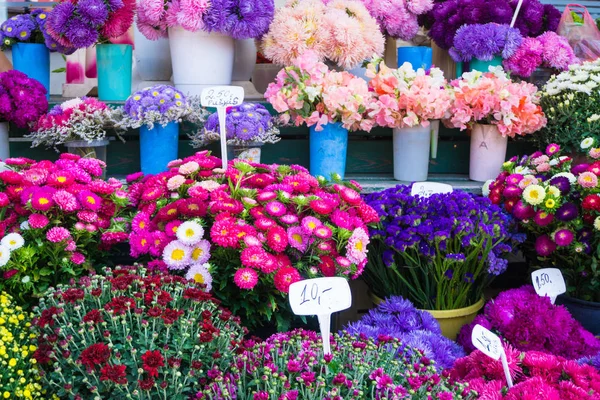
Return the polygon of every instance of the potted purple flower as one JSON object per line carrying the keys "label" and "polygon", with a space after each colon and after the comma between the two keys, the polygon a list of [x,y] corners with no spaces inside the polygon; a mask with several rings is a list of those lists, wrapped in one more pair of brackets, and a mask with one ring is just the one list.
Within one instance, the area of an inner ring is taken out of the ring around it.
{"label": "potted purple flower", "polygon": [[47,92],[46,96],[49,98],[50,78],[50,58],[49,53],[57,51],[67,55],[75,49],[71,48],[66,48],[53,39],[48,33],[45,28],[48,14],[43,9],[34,9],[28,14],[22,14],[14,16],[3,22],[0,28],[0,37],[1,43],[0,47],[3,51],[12,50],[12,62],[15,70],[21,71],[31,78],[36,79],[45,87]]}
{"label": "potted purple flower", "polygon": [[[273,120],[268,110],[262,105],[258,103],[244,103],[239,106],[228,108],[226,118],[227,146],[229,159],[238,159],[256,163],[260,163],[262,145],[266,143],[276,143],[280,140],[278,128],[274,125]],[[217,113],[213,113],[208,118],[202,131],[191,136],[193,147],[202,147],[212,142],[220,140],[220,127]]]}

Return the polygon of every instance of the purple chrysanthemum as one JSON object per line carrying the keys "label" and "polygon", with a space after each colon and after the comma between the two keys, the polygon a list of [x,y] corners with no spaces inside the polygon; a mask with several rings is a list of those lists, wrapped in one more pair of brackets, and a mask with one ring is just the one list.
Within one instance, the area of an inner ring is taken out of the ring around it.
{"label": "purple chrysanthemum", "polygon": [[58,34],[66,34],[70,18],[71,18],[75,10],[75,6],[70,2],[62,2],[55,6],[52,11],[48,14],[47,24],[52,30]]}
{"label": "purple chrysanthemum", "polygon": [[505,58],[512,56],[521,43],[523,39],[519,31],[507,25],[502,25],[494,23],[482,24],[465,25],[459,28],[454,39],[454,46],[449,52],[456,62],[460,61],[467,62],[473,59],[488,61],[499,55]]}
{"label": "purple chrysanthemum", "polygon": [[203,21],[205,26],[208,31],[215,31],[232,37],[239,40],[241,39],[260,38],[267,32],[274,15],[274,4],[273,0],[212,0],[210,9],[204,16]]}
{"label": "purple chrysanthemum", "polygon": [[98,38],[98,34],[97,30],[87,24],[82,20],[78,18],[72,18],[67,29],[65,33],[66,38],[71,42],[74,47],[79,48],[86,48],[91,46],[96,42]]}
{"label": "purple chrysanthemum", "polygon": [[555,215],[557,219],[566,222],[571,221],[578,217],[579,213],[577,206],[570,202],[565,203],[557,210]]}
{"label": "purple chrysanthemum", "polygon": [[553,186],[557,187],[560,191],[562,195],[564,195],[568,194],[571,188],[571,186],[570,182],[568,178],[563,176],[559,176],[551,179],[549,183]]}
{"label": "purple chrysanthemum", "polygon": [[82,20],[83,21],[93,26],[97,26],[102,24],[107,21],[108,15],[108,10],[106,4],[101,0],[79,0],[77,4],[78,8],[78,12]]}

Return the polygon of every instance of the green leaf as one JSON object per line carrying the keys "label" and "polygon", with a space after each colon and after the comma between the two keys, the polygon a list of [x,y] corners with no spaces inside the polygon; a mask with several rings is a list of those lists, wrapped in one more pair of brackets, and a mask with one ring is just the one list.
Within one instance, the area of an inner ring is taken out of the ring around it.
{"label": "green leaf", "polygon": [[58,68],[54,70],[50,71],[53,73],[62,73],[66,72],[66,68],[64,67],[60,68]]}
{"label": "green leaf", "polygon": [[52,269],[45,267],[43,268],[42,268],[38,271],[40,276],[48,276],[52,274],[53,273]]}

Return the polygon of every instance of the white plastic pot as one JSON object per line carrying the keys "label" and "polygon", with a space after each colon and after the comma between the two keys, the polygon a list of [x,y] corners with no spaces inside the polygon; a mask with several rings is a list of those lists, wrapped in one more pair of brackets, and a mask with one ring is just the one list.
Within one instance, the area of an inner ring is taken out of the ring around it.
{"label": "white plastic pot", "polygon": [[394,178],[397,180],[411,182],[427,180],[428,173],[431,133],[431,126],[423,127],[419,125],[411,128],[397,128],[393,130]]}
{"label": "white plastic pot", "polygon": [[474,181],[483,182],[497,177],[506,158],[507,144],[507,137],[503,137],[495,125],[489,125],[475,124],[471,132],[470,155],[470,169],[469,178]]}
{"label": "white plastic pot", "polygon": [[135,45],[134,50],[135,68],[141,80],[146,81],[170,81],[172,74],[171,57],[169,47],[169,39],[165,38],[161,38],[155,41],[148,40],[136,27],[134,30],[134,35]]}
{"label": "white plastic pot", "polygon": [[10,157],[9,140],[9,126],[8,122],[0,122],[0,160],[4,160]]}
{"label": "white plastic pot", "polygon": [[249,81],[252,77],[256,65],[257,49],[254,39],[247,39],[243,40],[235,40],[234,66],[232,76],[232,81]]}

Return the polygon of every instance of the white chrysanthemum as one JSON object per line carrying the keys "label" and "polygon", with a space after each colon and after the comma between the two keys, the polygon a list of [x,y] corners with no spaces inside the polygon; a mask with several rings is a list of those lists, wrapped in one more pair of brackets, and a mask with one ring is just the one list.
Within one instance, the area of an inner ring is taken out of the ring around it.
{"label": "white chrysanthemum", "polygon": [[8,262],[10,258],[10,251],[6,246],[2,245],[0,245],[0,267],[1,267],[5,266]]}
{"label": "white chrysanthemum", "polygon": [[572,184],[576,182],[577,180],[577,178],[572,173],[566,172],[563,172],[556,174],[551,178],[560,177],[566,177],[569,181]]}
{"label": "white chrysanthemum", "polygon": [[209,293],[212,289],[212,276],[209,271],[210,264],[193,264],[190,268],[186,274],[186,279],[195,281],[196,283],[203,284],[206,286],[205,290]]}
{"label": "white chrysanthemum", "polygon": [[559,198],[561,195],[561,193],[559,189],[555,186],[552,186],[552,185],[547,188],[548,193],[555,197],[555,198]]}
{"label": "white chrysanthemum", "polygon": [[587,149],[594,145],[594,139],[590,137],[586,138],[581,142],[580,147],[585,150],[586,149]]}
{"label": "white chrysanthemum", "polygon": [[515,169],[514,173],[524,175],[530,174],[531,172],[532,171],[528,168],[523,166],[517,166]]}
{"label": "white chrysanthemum", "polygon": [[529,204],[533,205],[537,205],[541,204],[544,200],[546,196],[546,191],[543,186],[537,185],[528,185],[523,192],[523,197],[525,201]]}
{"label": "white chrysanthemum", "polygon": [[594,221],[594,225],[595,229],[596,229],[600,231],[600,217],[596,217],[596,219]]}
{"label": "white chrysanthemum", "polygon": [[191,249],[180,241],[173,241],[164,248],[163,253],[163,260],[167,265],[170,269],[179,270],[183,269],[189,265],[191,254]]}
{"label": "white chrysanthemum", "polygon": [[482,194],[484,197],[488,197],[490,193],[490,185],[495,181],[493,180],[489,180],[485,182],[482,188]]}
{"label": "white chrysanthemum", "polygon": [[0,241],[0,244],[4,246],[10,250],[8,251],[13,251],[18,249],[22,247],[24,244],[24,240],[22,236],[20,234],[16,233],[11,233],[7,235]]}
{"label": "white chrysanthemum", "polygon": [[198,243],[202,238],[204,234],[204,229],[197,222],[193,221],[186,221],[179,226],[176,233],[177,238],[184,244],[192,246]]}

